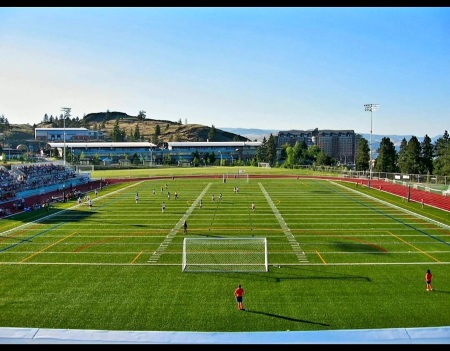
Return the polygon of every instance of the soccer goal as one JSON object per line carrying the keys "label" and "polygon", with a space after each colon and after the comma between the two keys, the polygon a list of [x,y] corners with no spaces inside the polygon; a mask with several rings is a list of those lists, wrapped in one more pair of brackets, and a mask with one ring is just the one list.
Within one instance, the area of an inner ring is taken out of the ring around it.
{"label": "soccer goal", "polygon": [[268,263],[267,238],[184,238],[183,244],[182,267],[182,272],[268,272]]}
{"label": "soccer goal", "polygon": [[89,173],[94,171],[94,165],[76,165],[76,172],[79,173]]}

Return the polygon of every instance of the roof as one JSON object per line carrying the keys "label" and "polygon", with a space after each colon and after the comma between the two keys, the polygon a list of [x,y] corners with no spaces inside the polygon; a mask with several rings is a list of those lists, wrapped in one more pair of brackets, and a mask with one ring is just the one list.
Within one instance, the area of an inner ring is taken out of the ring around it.
{"label": "roof", "polygon": [[67,143],[59,142],[48,142],[47,145],[52,148],[62,148],[66,147],[81,148],[120,148],[118,147],[152,148],[156,147],[156,145],[152,143],[148,142],[65,142]]}
{"label": "roof", "polygon": [[233,147],[254,146],[258,147],[263,143],[259,141],[250,142],[244,141],[219,142],[212,142],[208,141],[206,142],[168,142],[168,144],[169,148],[178,147]]}

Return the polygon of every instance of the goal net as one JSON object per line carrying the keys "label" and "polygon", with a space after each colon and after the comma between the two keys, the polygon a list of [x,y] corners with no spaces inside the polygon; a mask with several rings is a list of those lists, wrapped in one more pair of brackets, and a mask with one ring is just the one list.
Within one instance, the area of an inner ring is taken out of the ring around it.
{"label": "goal net", "polygon": [[94,165],[76,165],[76,172],[79,173],[89,173],[94,171]]}
{"label": "goal net", "polygon": [[268,272],[267,238],[184,238],[183,245],[182,268],[182,272]]}

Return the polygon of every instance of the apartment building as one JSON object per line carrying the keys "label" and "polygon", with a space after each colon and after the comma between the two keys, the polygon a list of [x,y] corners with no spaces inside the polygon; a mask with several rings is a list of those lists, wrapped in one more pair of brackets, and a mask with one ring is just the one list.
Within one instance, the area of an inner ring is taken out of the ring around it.
{"label": "apartment building", "polygon": [[308,147],[315,145],[319,147],[326,154],[332,157],[341,163],[350,164],[355,163],[356,153],[357,147],[360,137],[359,135],[355,134],[354,130],[321,130],[317,129],[303,130],[297,130],[279,131],[277,139],[277,147],[280,148],[284,145],[287,144],[294,146],[296,142],[305,142]]}

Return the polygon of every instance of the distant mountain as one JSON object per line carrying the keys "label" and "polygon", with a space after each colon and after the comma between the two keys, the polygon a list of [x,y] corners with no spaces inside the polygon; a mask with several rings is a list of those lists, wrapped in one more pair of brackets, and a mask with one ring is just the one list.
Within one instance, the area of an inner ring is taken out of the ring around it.
{"label": "distant mountain", "polygon": [[252,128],[220,128],[221,130],[240,135],[251,140],[252,141],[262,141],[265,136],[267,140],[271,133],[274,137],[278,135],[279,130],[254,129]]}

